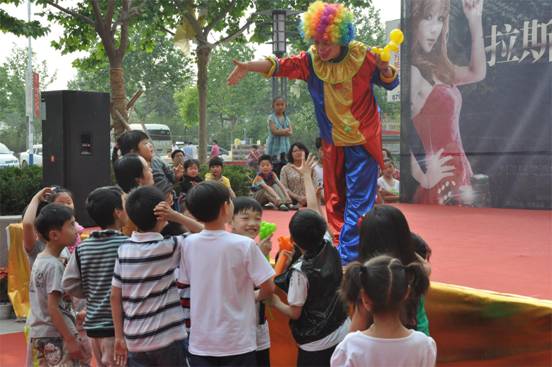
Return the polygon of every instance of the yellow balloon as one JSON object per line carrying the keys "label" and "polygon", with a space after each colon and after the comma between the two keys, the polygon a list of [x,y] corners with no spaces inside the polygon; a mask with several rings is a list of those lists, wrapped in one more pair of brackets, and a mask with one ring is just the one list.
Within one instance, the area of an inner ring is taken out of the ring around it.
{"label": "yellow balloon", "polygon": [[389,47],[391,51],[396,52],[400,51],[399,50],[399,48],[398,44],[393,41],[390,41],[387,46]]}
{"label": "yellow balloon", "polygon": [[398,45],[399,45],[403,42],[404,38],[403,32],[400,29],[396,28],[398,29],[393,29],[390,34],[390,40],[394,42]]}
{"label": "yellow balloon", "polygon": [[390,54],[389,50],[384,49],[380,55],[380,57],[381,61],[388,62],[390,61]]}

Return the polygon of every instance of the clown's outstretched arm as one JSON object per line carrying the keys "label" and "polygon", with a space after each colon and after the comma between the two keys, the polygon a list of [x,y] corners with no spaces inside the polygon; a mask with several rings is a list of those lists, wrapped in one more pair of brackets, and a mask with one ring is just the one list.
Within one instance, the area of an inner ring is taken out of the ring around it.
{"label": "clown's outstretched arm", "polygon": [[236,60],[232,60],[235,66],[233,70],[230,74],[227,80],[229,85],[234,85],[238,83],[246,74],[250,72],[254,72],[263,74],[267,75],[273,66],[273,64],[270,60],[264,59],[262,60],[258,60],[243,62]]}

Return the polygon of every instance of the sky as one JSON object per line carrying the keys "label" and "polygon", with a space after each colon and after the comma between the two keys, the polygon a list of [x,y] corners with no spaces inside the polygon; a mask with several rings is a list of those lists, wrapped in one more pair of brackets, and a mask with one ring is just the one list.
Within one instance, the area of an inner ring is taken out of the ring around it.
{"label": "sky", "polygon": [[[86,53],[74,53],[66,55],[62,55],[60,51],[56,50],[50,45],[51,41],[59,39],[63,32],[63,28],[55,24],[49,24],[50,31],[46,36],[32,40],[32,47],[37,61],[46,60],[48,68],[50,74],[56,73],[56,78],[47,90],[59,90],[67,88],[67,83],[75,77],[77,71],[72,66],[72,61]],[[400,18],[400,4],[401,0],[372,0],[374,6],[381,10],[381,18],[383,22]],[[4,46],[0,48],[0,62],[2,62],[9,56],[14,45],[18,47],[27,47],[28,41],[25,37],[17,37],[11,34],[2,33],[0,36],[0,44]],[[22,19],[27,19],[27,5],[25,0],[22,5],[16,6],[4,4],[0,4],[0,8],[6,10],[12,15]],[[266,53],[271,51],[270,46],[260,48],[262,53]],[[40,16],[33,15],[33,20],[41,20]],[[33,7],[32,11],[39,11],[41,8]],[[46,20],[41,22],[46,25]]]}

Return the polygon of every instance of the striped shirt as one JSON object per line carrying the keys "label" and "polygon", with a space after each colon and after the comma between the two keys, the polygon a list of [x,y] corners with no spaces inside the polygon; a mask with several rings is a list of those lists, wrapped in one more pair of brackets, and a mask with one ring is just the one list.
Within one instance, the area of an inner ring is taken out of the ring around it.
{"label": "striped shirt", "polygon": [[184,316],[180,303],[180,299],[176,284],[175,271],[180,259],[180,247],[184,237],[178,236],[163,238],[162,234],[152,232],[144,233],[134,232],[128,242],[120,246],[114,272],[112,283],[113,287],[121,288],[124,318],[124,334],[128,350],[132,352],[141,352],[157,350],[167,346],[175,341],[184,339],[187,335],[184,325]]}
{"label": "striped shirt", "polygon": [[84,326],[87,335],[91,337],[107,337],[114,336],[114,328],[112,318],[110,301],[111,287],[113,272],[119,246],[128,241],[129,238],[114,230],[105,230],[94,232],[76,248],[74,255],[70,259],[63,276],[63,286],[65,291],[74,296],[86,299],[87,308]]}

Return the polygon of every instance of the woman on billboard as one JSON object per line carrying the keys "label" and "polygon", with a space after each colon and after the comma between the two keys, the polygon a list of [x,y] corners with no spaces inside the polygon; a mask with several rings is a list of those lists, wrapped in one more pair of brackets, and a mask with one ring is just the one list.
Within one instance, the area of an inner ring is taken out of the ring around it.
{"label": "woman on billboard", "polygon": [[447,53],[447,43],[449,24],[450,0],[412,0],[411,75],[411,114],[414,131],[423,147],[425,158],[416,157],[411,150],[411,174],[419,185],[412,202],[428,204],[461,205],[469,202],[473,195],[470,180],[473,175],[471,167],[463,148],[459,128],[459,121],[462,99],[458,86],[477,82],[485,79],[486,65],[482,25],[482,14],[483,0],[462,0],[463,10],[468,22],[471,39],[470,62],[468,66],[459,66],[450,62]]}

